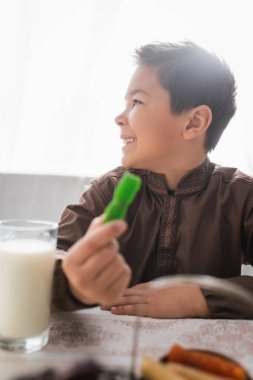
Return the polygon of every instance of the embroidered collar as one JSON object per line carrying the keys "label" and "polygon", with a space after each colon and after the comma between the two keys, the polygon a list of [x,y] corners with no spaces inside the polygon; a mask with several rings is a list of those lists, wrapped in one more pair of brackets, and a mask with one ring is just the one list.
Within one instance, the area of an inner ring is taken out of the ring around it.
{"label": "embroidered collar", "polygon": [[195,168],[190,171],[183,176],[179,182],[176,188],[173,192],[169,190],[166,182],[165,175],[160,173],[156,173],[151,171],[138,169],[130,170],[137,174],[146,175],[147,183],[151,190],[159,194],[163,194],[165,195],[171,193],[176,196],[183,196],[192,194],[200,191],[204,189],[207,185],[213,172],[214,166],[207,157],[206,159],[202,164]]}

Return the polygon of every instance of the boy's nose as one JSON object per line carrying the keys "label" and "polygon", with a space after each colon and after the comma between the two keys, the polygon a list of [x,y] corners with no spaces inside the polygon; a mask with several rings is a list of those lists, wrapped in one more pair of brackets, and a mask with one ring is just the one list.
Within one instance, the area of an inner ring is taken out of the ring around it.
{"label": "boy's nose", "polygon": [[126,119],[124,115],[123,114],[122,112],[120,115],[116,116],[115,121],[116,124],[121,127],[125,125],[126,125]]}

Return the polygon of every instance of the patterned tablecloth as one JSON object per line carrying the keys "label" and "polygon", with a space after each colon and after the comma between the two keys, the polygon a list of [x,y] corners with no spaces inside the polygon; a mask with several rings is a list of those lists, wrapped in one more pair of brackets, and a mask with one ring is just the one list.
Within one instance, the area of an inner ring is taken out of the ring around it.
{"label": "patterned tablecloth", "polygon": [[106,311],[101,311],[98,307],[93,309],[72,313],[53,313],[49,344],[40,352],[24,355],[0,351],[0,380],[13,380],[17,375],[35,373],[46,368],[53,368],[59,371],[65,371],[87,355],[103,365],[109,367],[128,369],[131,365],[132,352],[137,351],[137,368],[140,357],[145,354],[158,358],[165,354],[173,343],[177,342],[186,347],[213,350],[231,357],[243,364],[253,377],[253,321],[239,320],[213,320],[195,319],[173,320],[162,320],[147,318],[140,318],[140,327],[138,337],[138,345],[133,347],[133,333],[136,322],[136,317],[124,316],[115,316]]}

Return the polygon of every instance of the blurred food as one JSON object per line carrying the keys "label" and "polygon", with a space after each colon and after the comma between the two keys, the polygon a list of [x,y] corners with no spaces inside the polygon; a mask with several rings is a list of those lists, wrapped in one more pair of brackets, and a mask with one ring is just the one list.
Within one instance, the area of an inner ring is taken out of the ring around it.
{"label": "blurred food", "polygon": [[99,374],[101,373],[101,369],[93,360],[84,358],[86,359],[77,363],[70,368],[70,370],[64,373],[60,373],[57,371],[50,369],[41,372],[36,374],[21,376],[14,380],[87,380],[95,380],[99,379]]}
{"label": "blurred food", "polygon": [[232,380],[232,378],[216,376],[205,371],[200,370],[183,365],[179,364],[171,363],[162,363],[155,360],[149,357],[144,357],[141,362],[141,370],[146,379],[153,380]]}
{"label": "blurred food", "polygon": [[144,357],[142,358],[141,363],[141,372],[143,376],[147,379],[154,380],[185,380],[185,378],[180,375],[176,373],[167,366],[166,365],[155,360],[150,357]]}
{"label": "blurred food", "polygon": [[169,362],[181,363],[187,365],[221,376],[234,379],[243,380],[247,379],[247,375],[246,370],[236,363],[230,360],[221,357],[212,353],[203,352],[195,350],[186,349],[179,345],[175,343],[172,347],[168,354],[168,358]]}
{"label": "blurred food", "polygon": [[231,359],[217,353],[207,351],[182,348],[179,344],[174,344],[167,354],[159,361],[149,357],[144,357],[141,362],[141,372],[144,379],[151,380],[250,380],[246,370],[240,365]]}
{"label": "blurred food", "polygon": [[92,359],[88,358],[84,358],[84,359],[73,364],[71,368],[63,373],[52,369],[48,369],[35,374],[22,376],[21,376],[13,380],[132,380],[135,378],[127,372],[114,370],[108,370],[103,368],[99,365]]}

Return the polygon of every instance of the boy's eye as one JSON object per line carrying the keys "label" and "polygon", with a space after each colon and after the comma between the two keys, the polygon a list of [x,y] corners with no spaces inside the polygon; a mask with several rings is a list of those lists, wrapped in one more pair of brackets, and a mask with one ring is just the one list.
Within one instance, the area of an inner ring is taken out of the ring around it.
{"label": "boy's eye", "polygon": [[137,99],[133,99],[133,107],[139,104],[144,104],[142,102]]}

